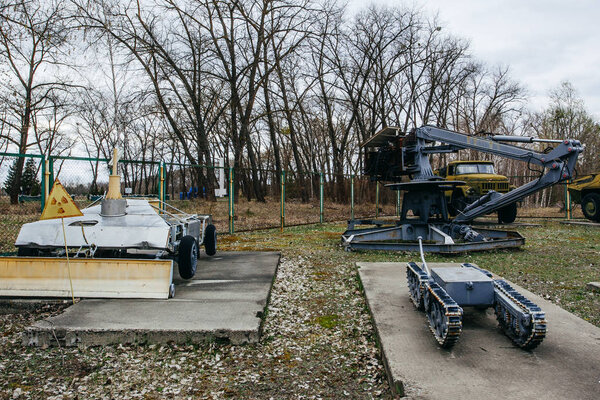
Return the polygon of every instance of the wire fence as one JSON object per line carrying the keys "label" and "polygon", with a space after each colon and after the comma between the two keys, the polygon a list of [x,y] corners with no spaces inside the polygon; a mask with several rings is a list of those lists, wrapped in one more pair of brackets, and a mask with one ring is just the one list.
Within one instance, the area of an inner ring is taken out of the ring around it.
{"label": "wire fence", "polygon": [[[271,170],[254,171],[247,168],[236,169],[223,166],[205,166],[142,160],[119,160],[119,173],[121,177],[121,190],[124,196],[160,197],[161,193],[168,203],[186,212],[211,215],[219,233],[232,233],[243,231],[338,221],[392,217],[400,215],[401,192],[392,190],[383,184],[358,175],[336,175],[329,172],[313,172],[301,174],[295,171],[278,172]],[[57,178],[82,209],[107,192],[110,160],[99,158],[71,157],[46,157],[39,155],[22,155],[10,153],[0,153],[0,253],[15,252],[14,242],[22,225],[39,219],[45,200],[43,195]],[[531,197],[522,204],[519,217],[543,217],[564,218],[567,209],[566,185],[557,185]],[[11,172],[20,158],[23,162],[24,172],[16,204],[11,204]],[[508,181],[517,186],[537,177],[511,176]],[[544,208],[535,207],[542,201],[553,206]],[[574,217],[581,217],[579,210],[574,210]],[[161,173],[164,183],[161,187]]]}

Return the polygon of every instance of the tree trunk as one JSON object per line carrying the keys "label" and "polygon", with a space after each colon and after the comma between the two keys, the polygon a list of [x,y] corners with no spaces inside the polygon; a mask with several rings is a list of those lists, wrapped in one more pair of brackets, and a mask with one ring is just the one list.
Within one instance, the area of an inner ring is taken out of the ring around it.
{"label": "tree trunk", "polygon": [[[31,92],[28,90],[25,108],[21,124],[19,154],[25,154],[27,149],[27,142],[31,116]],[[18,157],[15,170],[15,179],[13,187],[11,188],[10,199],[11,204],[18,204],[18,197],[20,193],[23,168],[25,159],[24,157]]]}
{"label": "tree trunk", "polygon": [[[274,158],[275,164],[275,181],[277,189],[276,188],[277,194],[281,184],[281,173],[282,169],[281,164],[281,159],[279,145],[277,139],[271,107],[270,100],[268,85],[268,75],[264,83],[263,87],[265,104],[270,138],[273,149]],[[266,63],[266,50],[265,52],[265,65]],[[266,65],[264,69],[267,69]]]}
{"label": "tree trunk", "polygon": [[301,157],[298,150],[299,145],[296,136],[297,136],[294,123],[291,109],[289,105],[288,96],[282,69],[280,63],[279,55],[274,45],[273,44],[275,57],[276,69],[280,85],[280,89],[284,107],[284,112],[288,125],[290,136],[292,150],[298,176],[298,182],[301,188],[301,199],[302,203],[308,203],[309,198],[305,183],[304,169],[302,164]]}

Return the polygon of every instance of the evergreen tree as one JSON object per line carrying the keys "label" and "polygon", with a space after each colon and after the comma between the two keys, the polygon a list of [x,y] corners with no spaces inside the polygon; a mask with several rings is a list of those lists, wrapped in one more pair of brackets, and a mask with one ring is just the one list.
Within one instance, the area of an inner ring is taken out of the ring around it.
{"label": "evergreen tree", "polygon": [[[35,196],[41,194],[41,188],[40,183],[37,178],[36,164],[33,158],[29,158],[26,163],[21,180],[21,184],[18,193],[22,194]],[[9,171],[8,175],[4,183],[4,190],[9,194],[15,183],[17,161],[16,159]]]}
{"label": "evergreen tree", "polygon": [[16,174],[17,160],[16,158],[8,173],[8,175],[4,183],[4,187],[3,187],[7,194],[10,194],[15,181]]}
{"label": "evergreen tree", "polygon": [[41,192],[40,182],[37,179],[37,167],[35,162],[33,158],[29,158],[26,163],[23,173],[21,184],[22,189],[21,193],[27,195],[36,196],[40,194]]}

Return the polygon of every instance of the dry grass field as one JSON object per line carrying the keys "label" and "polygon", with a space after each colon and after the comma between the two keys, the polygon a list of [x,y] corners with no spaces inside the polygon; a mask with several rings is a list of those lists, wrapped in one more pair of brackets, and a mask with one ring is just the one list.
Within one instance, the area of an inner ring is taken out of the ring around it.
{"label": "dry grass field", "polygon": [[[241,198],[235,205],[234,227],[236,232],[281,227],[281,203],[279,198],[268,198],[265,203],[251,201]],[[7,197],[0,197],[0,253],[15,252],[14,243],[21,225],[25,223],[38,220],[41,213],[39,201],[15,205],[10,205]],[[229,206],[226,197],[213,202],[198,199],[169,201],[172,206],[189,213],[204,214],[211,214],[218,232],[223,233],[228,232],[229,222]],[[318,200],[307,203],[294,199],[288,199],[285,203],[285,226],[291,226],[311,224],[320,222],[320,212]],[[378,214],[374,203],[356,203],[354,210],[355,218],[393,217],[396,212],[395,204],[380,204]],[[323,216],[323,222],[337,222],[349,220],[351,216],[351,209],[350,204],[335,203],[327,201],[324,205]],[[546,208],[520,208],[518,214],[520,218],[564,218],[565,212],[558,207]],[[580,207],[573,205],[573,218],[583,218]],[[76,202],[81,209],[91,203],[84,198],[76,198]]]}

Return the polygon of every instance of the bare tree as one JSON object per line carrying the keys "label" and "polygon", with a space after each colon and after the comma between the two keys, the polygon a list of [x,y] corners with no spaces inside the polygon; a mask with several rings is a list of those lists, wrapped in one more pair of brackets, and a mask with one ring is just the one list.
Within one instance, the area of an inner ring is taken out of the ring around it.
{"label": "bare tree", "polygon": [[34,110],[31,116],[35,145],[39,153],[48,157],[52,155],[56,156],[65,154],[66,153],[70,154],[74,143],[74,138],[69,135],[64,127],[65,123],[75,112],[75,108],[69,98],[70,96],[63,92],[58,92],[48,97],[46,106],[42,109]]}
{"label": "bare tree", "polygon": [[[12,6],[1,9],[0,20],[0,58],[9,76],[8,80],[2,82],[3,88],[1,101],[8,105],[8,112],[4,114],[2,123],[10,127],[7,138],[17,149],[19,153],[25,154],[30,145],[29,137],[33,114],[46,107],[58,90],[65,87],[66,82],[43,73],[42,67],[55,68],[61,64],[62,50],[66,43],[70,32],[65,14],[65,8],[62,0],[14,0]],[[23,157],[17,158],[15,181],[10,194],[12,204],[17,202],[24,161]]]}
{"label": "bare tree", "polygon": [[570,82],[565,81],[550,91],[550,103],[546,109],[537,115],[531,126],[540,138],[560,139],[571,138],[579,140],[585,145],[585,152],[580,156],[578,164],[579,173],[590,173],[600,170],[600,124],[592,118],[586,109],[584,102],[578,95],[576,90]]}
{"label": "bare tree", "polygon": [[[431,123],[473,134],[492,131],[513,132],[520,128],[523,89],[511,79],[507,67],[490,70],[471,56],[468,43],[444,31],[438,20],[410,7],[369,7],[350,20],[336,1],[322,3],[312,0],[69,0],[75,7],[75,18],[94,41],[111,44],[107,49],[94,47],[119,61],[106,70],[113,79],[109,88],[96,87],[83,97],[79,131],[89,139],[90,151],[109,147],[113,141],[122,141],[127,157],[146,159],[158,157],[171,161],[169,175],[183,192],[188,184],[204,186],[211,196],[215,175],[197,164],[213,164],[214,157],[224,157],[226,166],[235,168],[235,199],[241,189],[248,199],[264,200],[270,183],[278,186],[282,170],[294,171],[287,175],[300,185],[299,195],[305,202],[318,186],[318,179],[308,185],[304,178],[315,171],[327,173],[337,201],[346,201],[347,173],[360,173],[363,159],[359,145],[385,125],[396,125],[407,131],[421,124]],[[138,187],[150,173],[132,165],[125,178]],[[114,78],[133,67],[137,73],[125,91]]]}
{"label": "bare tree", "polygon": [[[159,1],[153,5],[136,2],[123,5],[117,2],[98,0],[74,0],[78,11],[80,24],[99,35],[108,35],[138,63],[149,83],[150,87],[185,155],[190,164],[212,164],[212,158],[209,139],[210,132],[223,110],[215,115],[209,121],[207,112],[218,99],[222,92],[203,79],[209,74],[206,70],[207,38],[202,33],[197,14],[201,9],[201,4],[191,4],[174,0]],[[203,169],[197,168],[199,179],[206,186],[208,194],[214,196],[214,176],[202,174]]]}

